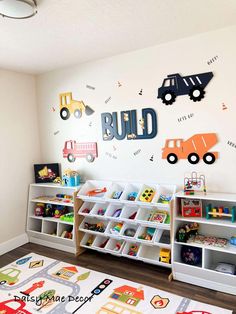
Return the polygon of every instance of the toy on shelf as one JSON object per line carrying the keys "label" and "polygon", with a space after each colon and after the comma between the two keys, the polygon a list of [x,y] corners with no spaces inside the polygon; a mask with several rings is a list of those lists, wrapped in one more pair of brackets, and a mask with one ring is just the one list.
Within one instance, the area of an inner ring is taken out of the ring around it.
{"label": "toy on shelf", "polygon": [[97,215],[102,216],[104,216],[106,211],[106,208],[99,208],[97,212]]}
{"label": "toy on shelf", "polygon": [[86,208],[85,208],[82,210],[82,214],[83,213],[89,214],[91,210],[92,209]]}
{"label": "toy on shelf", "polygon": [[183,263],[190,265],[196,266],[201,265],[202,255],[202,251],[200,248],[183,245],[181,249],[181,258]]}
{"label": "toy on shelf", "polygon": [[236,218],[236,208],[234,205],[231,209],[228,207],[222,207],[224,206],[218,207],[213,207],[212,204],[208,204],[206,207],[206,219],[210,219],[211,217],[215,218],[219,218],[226,217],[230,218],[232,223],[234,223]]}
{"label": "toy on shelf", "polygon": [[104,248],[109,240],[110,239],[107,239],[99,245],[100,248]]}
{"label": "toy on shelf", "polygon": [[161,248],[160,251],[159,256],[159,260],[160,262],[170,264],[171,258],[171,252],[170,250],[165,248]]}
{"label": "toy on shelf", "polygon": [[53,182],[53,183],[62,185],[62,183],[63,183],[61,178],[60,177],[56,177]]}
{"label": "toy on shelf", "polygon": [[68,212],[68,208],[65,206],[60,205],[56,205],[54,212],[54,218],[59,218],[63,215],[67,214]]}
{"label": "toy on shelf", "polygon": [[123,241],[117,241],[115,246],[113,250],[117,252],[119,252],[120,251],[123,244]]}
{"label": "toy on shelf", "polygon": [[199,192],[203,192],[206,196],[206,184],[205,177],[202,173],[201,175],[197,174],[197,172],[193,171],[190,176],[185,176],[184,179],[184,194],[187,195],[194,195],[197,191]]}
{"label": "toy on shelf", "polygon": [[205,245],[219,247],[223,248],[227,246],[228,242],[228,240],[223,238],[219,238],[214,236],[206,236],[198,234],[197,235],[190,237],[187,241],[187,243],[193,243]]}
{"label": "toy on shelf", "polygon": [[220,272],[228,274],[235,275],[236,268],[234,264],[227,263],[223,263],[221,262],[219,263],[218,263],[214,270],[218,272]]}
{"label": "toy on shelf", "polygon": [[66,169],[64,172],[62,179],[62,184],[66,186],[74,187],[75,186],[79,186],[80,184],[80,176],[78,172],[70,169]]}
{"label": "toy on shelf", "polygon": [[135,201],[135,200],[137,197],[138,193],[136,192],[130,192],[127,197],[127,200],[131,201]]}
{"label": "toy on shelf", "polygon": [[85,222],[84,225],[84,229],[91,230],[89,231],[94,231],[104,233],[105,231],[105,226],[103,222],[99,222],[99,223],[92,224]]}
{"label": "toy on shelf", "polygon": [[230,244],[235,245],[236,247],[236,235],[234,236],[232,236],[230,240]]}
{"label": "toy on shelf", "polygon": [[113,192],[113,193],[111,198],[114,199],[119,199],[121,196],[123,192],[124,191],[117,191]]}
{"label": "toy on shelf", "polygon": [[87,192],[87,196],[93,197],[94,196],[99,197],[103,197],[105,192],[107,192],[107,191],[106,187],[102,188],[99,188],[91,190]]}
{"label": "toy on shelf", "polygon": [[154,234],[156,229],[154,228],[146,227],[144,232],[138,237],[138,239],[150,241],[152,241]]}
{"label": "toy on shelf", "polygon": [[135,256],[133,257],[137,256],[138,250],[139,250],[139,246],[135,244],[134,244],[130,246],[128,253],[129,256]]}
{"label": "toy on shelf", "polygon": [[137,214],[137,211],[135,212],[128,217],[128,219],[133,220],[134,220]]}
{"label": "toy on shelf", "polygon": [[164,223],[166,219],[167,215],[164,213],[154,210],[153,211],[152,210],[148,219],[148,221],[158,223]]}
{"label": "toy on shelf", "polygon": [[62,220],[68,222],[72,222],[73,224],[74,220],[74,213],[67,213],[67,214],[60,216],[60,220]]}
{"label": "toy on shelf", "polygon": [[91,247],[93,243],[94,239],[94,237],[92,234],[90,237],[89,235],[88,241],[87,239],[86,246],[87,246]]}
{"label": "toy on shelf", "polygon": [[198,234],[199,224],[195,222],[194,223],[186,224],[182,226],[178,229],[176,237],[178,242],[182,242],[186,243],[189,239],[197,234]]}
{"label": "toy on shelf", "polygon": [[118,224],[114,225],[114,227],[110,229],[111,233],[118,234],[120,233],[122,226],[123,228],[123,223],[116,223]]}
{"label": "toy on shelf", "polygon": [[169,195],[160,194],[158,201],[158,203],[167,204],[169,204],[172,198],[172,197],[173,196]]}
{"label": "toy on shelf", "polygon": [[124,235],[128,237],[134,237],[136,232],[137,231],[133,228],[128,228],[124,231]]}
{"label": "toy on shelf", "polygon": [[44,211],[44,215],[42,216],[47,217],[54,217],[54,208],[52,204],[46,204],[45,210]]}
{"label": "toy on shelf", "polygon": [[39,217],[40,216],[44,216],[45,210],[45,204],[43,203],[37,203],[35,208],[34,209],[34,215]]}
{"label": "toy on shelf", "polygon": [[144,188],[146,189],[142,191],[144,192],[142,192],[140,197],[139,200],[143,202],[151,202],[154,196],[155,192],[155,190],[149,187],[146,187],[148,188]]}
{"label": "toy on shelf", "polygon": [[71,239],[73,238],[73,230],[70,231],[64,230],[61,235],[62,238]]}
{"label": "toy on shelf", "polygon": [[202,217],[202,202],[201,200],[193,199],[181,199],[182,215],[184,217]]}
{"label": "toy on shelf", "polygon": [[120,216],[122,209],[123,208],[120,208],[116,209],[112,215],[112,217],[117,218]]}

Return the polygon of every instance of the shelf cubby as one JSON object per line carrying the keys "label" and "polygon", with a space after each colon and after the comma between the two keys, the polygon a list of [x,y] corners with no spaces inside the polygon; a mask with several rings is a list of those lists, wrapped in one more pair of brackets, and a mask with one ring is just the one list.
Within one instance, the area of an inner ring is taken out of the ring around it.
{"label": "shelf cubby", "polygon": [[51,235],[57,236],[57,222],[49,221],[44,220],[42,226],[42,233],[48,234]]}
{"label": "shelf cubby", "polygon": [[28,218],[28,230],[31,231],[38,232],[42,232],[42,220],[40,220],[36,218],[30,218],[32,217]]}
{"label": "shelf cubby", "polygon": [[[133,242],[126,242],[122,252],[122,255],[126,257],[134,259],[138,259],[138,254],[140,249],[141,243]],[[129,255],[130,249],[133,246],[137,247],[137,251],[135,256],[130,254]]]}
{"label": "shelf cubby", "polygon": [[[105,247],[105,250],[111,253],[116,255],[120,255],[125,244],[125,241],[123,240],[121,240],[110,238],[107,243]],[[117,244],[119,245],[118,250],[117,248]]]}
{"label": "shelf cubby", "polygon": [[[120,235],[123,237],[131,239],[135,239],[138,231],[138,227],[139,229],[138,225],[136,225],[128,223],[124,223],[124,224],[121,231]],[[134,231],[134,232],[133,236],[132,234],[128,235],[130,234],[127,235],[126,233],[130,231],[126,231],[129,229]]]}

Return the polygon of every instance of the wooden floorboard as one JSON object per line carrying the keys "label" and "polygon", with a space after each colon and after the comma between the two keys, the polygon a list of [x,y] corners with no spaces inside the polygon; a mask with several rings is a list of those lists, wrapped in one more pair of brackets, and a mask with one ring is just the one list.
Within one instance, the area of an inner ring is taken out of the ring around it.
{"label": "wooden floorboard", "polygon": [[168,282],[168,276],[171,270],[160,267],[120,257],[116,257],[108,254],[104,254],[94,251],[86,250],[81,256],[76,257],[72,254],[38,245],[30,243],[28,243],[0,257],[0,268],[27,254],[33,252],[39,254],[62,261],[80,266],[126,279],[176,294],[202,302],[233,310],[233,313],[236,314],[236,296],[222,293],[196,286],[176,281]]}

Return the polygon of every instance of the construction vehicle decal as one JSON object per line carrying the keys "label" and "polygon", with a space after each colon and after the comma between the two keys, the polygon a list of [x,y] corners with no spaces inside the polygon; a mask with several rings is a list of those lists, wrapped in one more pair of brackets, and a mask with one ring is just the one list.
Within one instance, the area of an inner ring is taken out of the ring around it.
{"label": "construction vehicle decal", "polygon": [[69,162],[74,162],[76,158],[87,158],[85,159],[89,162],[93,162],[96,157],[98,156],[97,151],[97,143],[95,142],[87,142],[79,143],[75,141],[71,140],[67,141],[66,140],[65,145],[63,151],[63,157],[68,159]]}
{"label": "construction vehicle decal", "polygon": [[158,90],[158,94],[157,98],[161,98],[163,103],[167,105],[171,105],[175,101],[177,96],[184,95],[189,95],[190,99],[194,101],[201,101],[204,97],[205,93],[204,89],[213,77],[213,72],[207,72],[203,73],[186,76],[182,76],[178,73],[167,75],[167,78],[165,78],[162,85]]}
{"label": "construction vehicle decal", "polygon": [[73,114],[75,118],[79,119],[82,115],[83,110],[84,111],[86,115],[90,115],[94,113],[94,110],[88,106],[83,103],[85,102],[74,100],[72,97],[72,93],[70,92],[66,92],[68,93],[62,93],[59,95],[60,103],[60,117],[64,120],[68,120],[72,113]]}
{"label": "construction vehicle decal", "polygon": [[167,159],[168,163],[174,164],[180,159],[187,159],[192,164],[197,164],[201,158],[207,164],[213,164],[218,157],[218,152],[208,152],[218,141],[216,133],[204,133],[202,134],[196,134],[186,140],[180,139],[170,139],[166,140],[165,146],[162,150],[162,159]]}

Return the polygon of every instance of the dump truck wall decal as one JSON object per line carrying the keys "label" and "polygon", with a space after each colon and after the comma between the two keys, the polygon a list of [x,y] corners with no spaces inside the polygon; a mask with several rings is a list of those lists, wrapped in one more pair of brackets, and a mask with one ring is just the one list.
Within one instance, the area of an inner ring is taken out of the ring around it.
{"label": "dump truck wall decal", "polygon": [[218,141],[216,133],[204,133],[202,134],[196,134],[186,140],[182,139],[167,139],[164,148],[162,148],[162,159],[167,159],[168,163],[174,164],[180,159],[187,159],[192,164],[197,164],[201,158],[207,164],[213,164],[218,157],[218,152],[208,152]]}
{"label": "dump truck wall decal", "polygon": [[184,95],[189,95],[189,98],[195,102],[200,101],[204,98],[205,93],[204,89],[213,77],[213,72],[206,72],[204,73],[197,74],[186,76],[182,76],[178,73],[168,75],[164,80],[162,86],[158,90],[158,94],[157,98],[161,98],[163,103],[167,105],[171,105],[175,101],[177,96]]}

